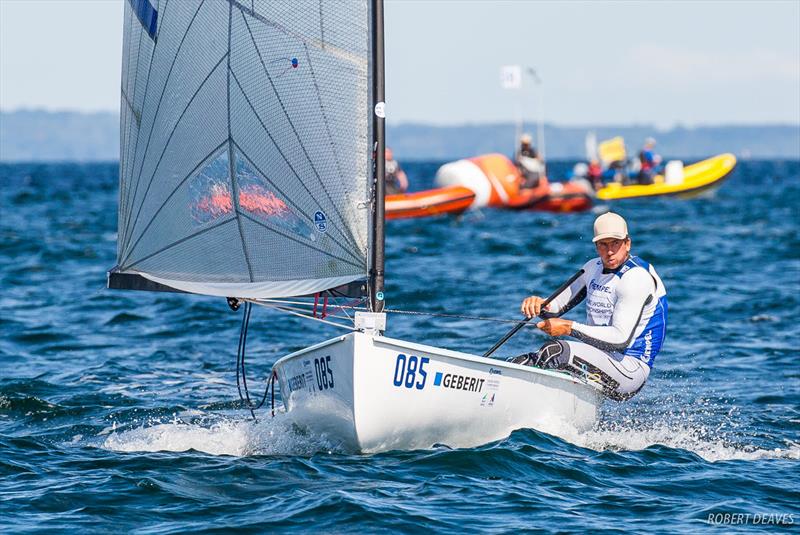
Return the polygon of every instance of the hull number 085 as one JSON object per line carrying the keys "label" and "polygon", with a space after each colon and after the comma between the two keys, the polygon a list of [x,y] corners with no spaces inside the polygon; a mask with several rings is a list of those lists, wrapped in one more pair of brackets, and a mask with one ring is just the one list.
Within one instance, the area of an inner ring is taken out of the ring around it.
{"label": "hull number 085", "polygon": [[314,361],[315,372],[318,389],[320,390],[332,389],[334,386],[333,372],[331,366],[331,359],[330,355],[325,357],[315,358]]}
{"label": "hull number 085", "polygon": [[429,361],[429,357],[419,357],[412,355],[398,354],[395,367],[393,384],[397,387],[414,388],[422,390],[425,385],[427,374],[425,366]]}

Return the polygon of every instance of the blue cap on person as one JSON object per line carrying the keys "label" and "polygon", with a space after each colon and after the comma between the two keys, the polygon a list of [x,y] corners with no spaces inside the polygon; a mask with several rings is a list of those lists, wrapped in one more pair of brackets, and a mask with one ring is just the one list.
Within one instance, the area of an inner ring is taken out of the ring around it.
{"label": "blue cap on person", "polygon": [[621,216],[612,212],[608,212],[597,217],[594,223],[594,235],[593,242],[609,238],[624,239],[628,237],[628,230],[626,220]]}

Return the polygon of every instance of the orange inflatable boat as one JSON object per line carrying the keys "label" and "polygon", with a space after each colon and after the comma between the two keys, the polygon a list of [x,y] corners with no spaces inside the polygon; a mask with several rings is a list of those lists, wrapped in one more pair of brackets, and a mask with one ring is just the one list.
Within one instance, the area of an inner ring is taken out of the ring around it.
{"label": "orange inflatable boat", "polygon": [[437,171],[436,183],[441,186],[462,186],[474,191],[475,199],[470,208],[494,207],[521,210],[536,210],[558,212],[574,212],[588,210],[592,203],[592,197],[586,185],[576,182],[550,182],[543,176],[535,188],[521,188],[524,180],[516,165],[506,156],[499,154],[488,154],[445,164]]}
{"label": "orange inflatable boat", "polygon": [[418,218],[444,214],[455,214],[460,213],[470,208],[475,198],[475,192],[465,187],[457,186],[446,187],[411,193],[387,195],[385,199],[385,213],[386,219]]}

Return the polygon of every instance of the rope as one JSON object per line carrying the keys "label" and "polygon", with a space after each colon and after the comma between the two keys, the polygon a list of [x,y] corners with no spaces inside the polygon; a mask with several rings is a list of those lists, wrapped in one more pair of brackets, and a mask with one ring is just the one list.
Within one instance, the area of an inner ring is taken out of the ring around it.
{"label": "rope", "polygon": [[289,314],[330,325],[348,330],[355,331],[354,327],[311,316],[298,312],[287,307],[283,307],[273,304],[264,303],[254,300],[247,299],[244,301],[251,303],[270,308]]}
{"label": "rope", "polygon": [[252,307],[252,303],[246,301],[243,315],[242,326],[240,331],[239,344],[237,353],[236,374],[237,388],[241,402],[245,403],[250,412],[253,419],[257,421],[254,411],[262,407],[266,401],[269,392],[271,387],[272,393],[272,416],[274,416],[274,394],[276,373],[273,371],[270,378],[267,382],[261,401],[255,406],[251,400],[247,383],[245,358],[246,354],[246,344],[250,318]]}
{"label": "rope", "polygon": [[[442,313],[423,311],[396,309],[384,309],[385,313],[404,315],[412,315],[445,318],[492,322],[501,323],[511,323],[515,324],[521,322],[520,318],[503,318],[480,316]],[[279,306],[278,303],[292,304],[301,306],[312,307],[311,315],[315,314],[318,304],[298,301],[285,301],[274,299],[255,299],[251,300],[247,300],[263,306],[267,306],[281,310],[303,310],[298,308]],[[346,314],[347,310],[370,312],[368,307],[345,305],[330,305],[327,309],[340,310]],[[297,315],[319,320],[320,318],[305,316],[301,313],[297,313]],[[526,324],[526,327],[535,327],[535,324]],[[330,313],[326,316],[331,317]]]}
{"label": "rope", "polygon": [[[506,323],[518,323],[522,320],[518,318],[513,319],[479,316],[452,314],[406,310],[398,309],[385,309],[384,312],[405,315],[420,315],[453,319],[460,319],[491,322]],[[527,325],[531,327],[536,325]]]}
{"label": "rope", "polygon": [[[255,421],[255,416],[249,394],[247,383],[245,361],[245,354],[246,342],[252,305],[249,303],[245,303],[245,308],[243,314],[242,326],[240,332],[239,343],[237,353],[236,374],[237,388],[241,402],[246,403]],[[244,395],[242,394],[242,387],[244,388]]]}

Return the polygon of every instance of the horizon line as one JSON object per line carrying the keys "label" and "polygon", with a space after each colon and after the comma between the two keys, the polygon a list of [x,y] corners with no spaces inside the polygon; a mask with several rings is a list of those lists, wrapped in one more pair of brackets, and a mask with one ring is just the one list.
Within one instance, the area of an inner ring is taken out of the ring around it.
{"label": "horizon line", "polygon": [[[543,125],[552,127],[576,129],[603,128],[628,128],[635,127],[650,128],[663,132],[679,129],[687,129],[735,127],[789,127],[800,128],[800,121],[794,123],[790,120],[780,121],[767,121],[758,122],[753,121],[722,123],[705,123],[687,124],[677,121],[668,127],[660,126],[657,121],[645,122],[615,123],[560,123],[556,121],[545,121]],[[393,121],[387,118],[387,123],[393,127],[404,126],[417,126],[446,128],[516,126],[516,120],[504,120],[480,121],[468,120],[461,122],[432,123],[413,120],[407,120]],[[119,111],[113,110],[48,109],[44,107],[22,107],[13,109],[0,109],[0,113],[5,114],[24,113],[63,114],[71,114],[88,116],[95,115],[119,115]],[[536,125],[536,119],[523,119],[523,124]]]}

